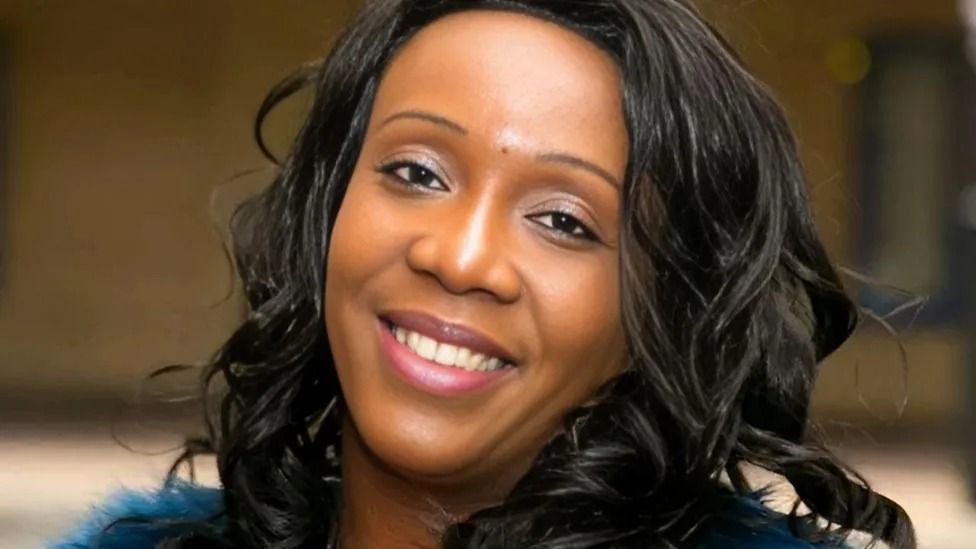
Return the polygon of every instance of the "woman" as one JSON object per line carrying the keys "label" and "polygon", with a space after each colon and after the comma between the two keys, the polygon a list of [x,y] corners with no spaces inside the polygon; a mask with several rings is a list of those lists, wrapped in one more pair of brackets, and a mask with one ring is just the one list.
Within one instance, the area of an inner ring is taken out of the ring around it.
{"label": "woman", "polygon": [[[782,547],[839,546],[851,528],[898,547],[915,547],[910,521],[896,504],[874,492],[806,436],[808,405],[818,362],[849,337],[856,314],[815,234],[794,143],[779,107],[690,6],[675,0],[378,0],[367,3],[322,65],[279,86],[262,107],[258,123],[277,102],[306,84],[316,86],[316,100],[291,153],[271,187],[235,217],[235,251],[250,308],[248,317],[217,355],[207,377],[227,385],[210,433],[223,485],[218,492],[174,482],[154,498],[127,503],[81,537],[79,545],[195,547]],[[741,472],[748,463],[785,476],[810,512],[776,516]]]}

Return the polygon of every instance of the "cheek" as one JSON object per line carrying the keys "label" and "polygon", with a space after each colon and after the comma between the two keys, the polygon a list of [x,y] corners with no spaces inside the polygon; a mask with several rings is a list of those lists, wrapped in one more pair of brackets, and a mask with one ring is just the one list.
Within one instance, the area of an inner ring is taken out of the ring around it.
{"label": "cheek", "polygon": [[363,337],[362,331],[370,325],[370,319],[364,317],[364,312],[369,310],[371,289],[397,258],[399,249],[395,234],[383,229],[384,219],[389,220],[388,213],[383,211],[382,202],[372,199],[370,182],[354,175],[341,205],[331,234],[325,272],[324,304],[325,322],[329,340],[338,366],[350,361],[356,347],[354,343]]}
{"label": "cheek", "polygon": [[391,264],[401,252],[401,244],[396,233],[391,230],[391,214],[387,203],[377,198],[374,184],[368,180],[368,175],[357,171],[353,175],[334,224],[330,239],[326,270],[326,302],[348,300],[358,296],[365,286]]}
{"label": "cheek", "polygon": [[573,268],[560,274],[550,274],[536,284],[537,321],[544,355],[541,359],[547,363],[548,370],[561,376],[564,383],[580,387],[583,391],[592,390],[619,371],[624,353],[624,342],[619,303],[618,274],[615,257],[603,257],[596,261],[579,263]]}

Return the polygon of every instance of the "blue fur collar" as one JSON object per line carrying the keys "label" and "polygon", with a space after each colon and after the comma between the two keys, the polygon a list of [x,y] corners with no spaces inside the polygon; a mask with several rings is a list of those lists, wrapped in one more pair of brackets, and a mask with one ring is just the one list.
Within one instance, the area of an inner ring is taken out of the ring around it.
{"label": "blue fur collar", "polygon": [[[183,532],[180,526],[192,522],[209,522],[218,527],[221,520],[222,504],[221,490],[179,481],[175,481],[157,492],[122,491],[94,511],[89,519],[64,539],[48,545],[56,549],[148,549],[165,539]],[[784,517],[772,521],[764,520],[777,517],[756,498],[739,498],[733,509],[715,521],[703,540],[697,545],[698,549],[791,549],[842,548],[841,544],[815,545],[797,538],[790,531]],[[137,518],[144,522],[121,522],[106,530],[113,522],[123,518]],[[748,525],[759,523],[764,525],[755,529]]]}
{"label": "blue fur collar", "polygon": [[[95,508],[85,521],[65,538],[48,545],[53,549],[151,549],[159,542],[179,532],[181,523],[208,521],[219,521],[223,505],[221,489],[203,487],[175,479],[157,492],[122,490]],[[146,522],[123,522],[113,525],[113,521],[136,518]]]}

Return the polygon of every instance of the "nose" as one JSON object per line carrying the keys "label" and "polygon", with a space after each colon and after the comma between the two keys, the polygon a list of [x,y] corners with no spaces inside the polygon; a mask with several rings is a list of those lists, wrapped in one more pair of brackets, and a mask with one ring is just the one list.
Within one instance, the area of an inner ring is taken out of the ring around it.
{"label": "nose", "polygon": [[432,276],[448,291],[455,294],[486,294],[503,303],[512,303],[520,297],[522,290],[521,278],[512,260],[515,254],[503,214],[494,210],[489,200],[467,206],[460,204],[446,205],[428,220],[420,237],[412,242],[407,253],[407,262],[412,270]]}

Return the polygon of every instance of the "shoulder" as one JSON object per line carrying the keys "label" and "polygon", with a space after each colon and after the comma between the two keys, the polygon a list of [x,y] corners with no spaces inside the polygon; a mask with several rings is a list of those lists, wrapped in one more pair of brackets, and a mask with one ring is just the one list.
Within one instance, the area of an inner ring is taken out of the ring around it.
{"label": "shoulder", "polygon": [[157,491],[144,491],[124,490],[117,493],[102,504],[97,505],[83,523],[63,538],[47,546],[56,549],[85,549],[97,547],[101,549],[131,548],[136,549],[154,547],[159,541],[185,532],[193,525],[216,524],[223,510],[222,493],[220,489],[206,487],[181,481],[173,481]]}
{"label": "shoulder", "polygon": [[766,507],[758,494],[750,497],[743,496],[733,498],[723,511],[709,522],[702,537],[697,545],[698,549],[846,549],[846,545],[840,540],[832,540],[816,543],[800,538],[791,528],[789,518]]}

